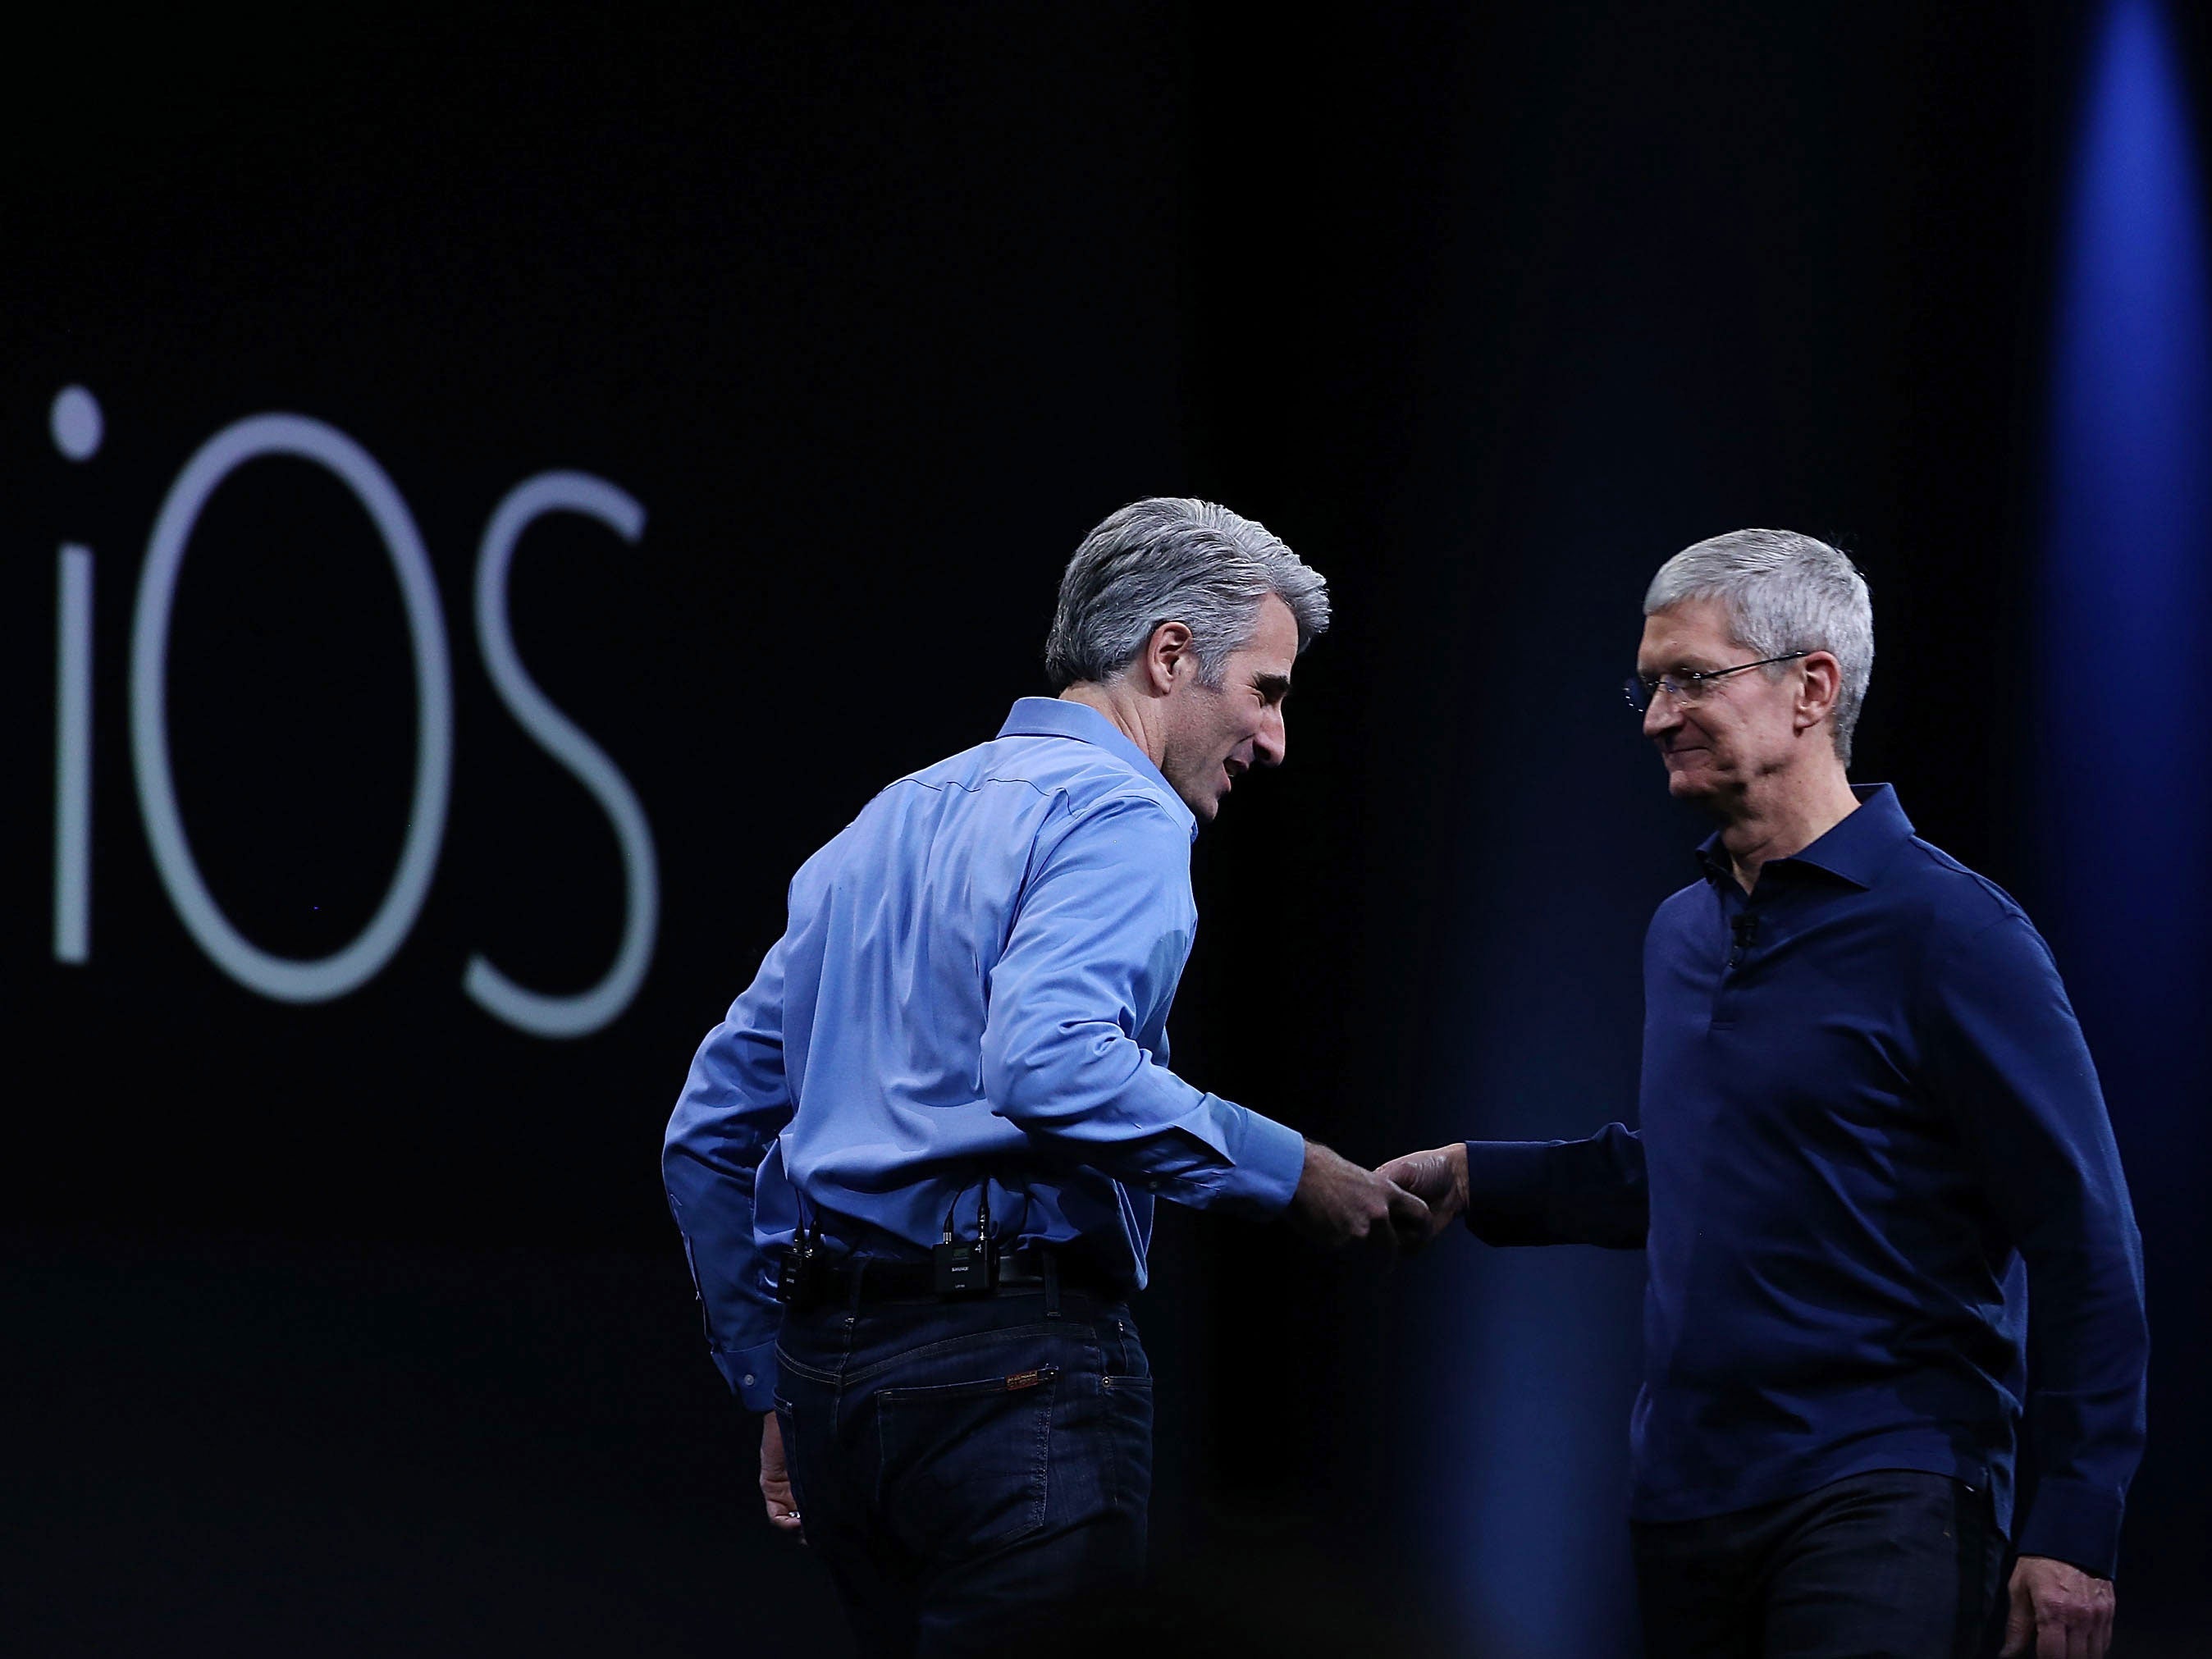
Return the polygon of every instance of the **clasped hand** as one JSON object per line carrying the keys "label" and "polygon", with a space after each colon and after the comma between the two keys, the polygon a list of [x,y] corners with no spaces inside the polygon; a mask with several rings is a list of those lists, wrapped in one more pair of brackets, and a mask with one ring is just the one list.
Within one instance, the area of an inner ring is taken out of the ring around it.
{"label": "clasped hand", "polygon": [[1468,1203],[1468,1176],[1466,1143],[1456,1141],[1439,1148],[1403,1155],[1380,1166],[1376,1175],[1421,1200],[1426,1210],[1426,1230],[1420,1243],[1434,1238],[1466,1212]]}
{"label": "clasped hand", "polygon": [[1423,1199],[1381,1173],[1365,1170],[1318,1143],[1306,1143],[1304,1168],[1287,1215],[1297,1230],[1325,1246],[1336,1248],[1360,1239],[1379,1239],[1402,1251],[1418,1249],[1438,1231]]}

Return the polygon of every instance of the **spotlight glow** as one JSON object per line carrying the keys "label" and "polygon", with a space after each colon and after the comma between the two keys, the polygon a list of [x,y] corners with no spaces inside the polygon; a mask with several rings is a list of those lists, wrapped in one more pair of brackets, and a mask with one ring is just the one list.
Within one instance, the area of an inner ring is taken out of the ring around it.
{"label": "spotlight glow", "polygon": [[2156,0],[2118,0],[2104,17],[2083,107],[2061,267],[2055,329],[2048,507],[2038,648],[2027,676],[2038,688],[2043,744],[2037,763],[2050,867],[2045,920],[2104,1070],[2117,1123],[2135,1145],[2130,1174],[2158,1179],[2139,1154],[2199,1143],[2187,1073],[2203,1070],[2195,1038],[2211,976],[2203,929],[2209,890],[2201,841],[2212,797],[2212,750],[2199,704],[2212,601],[2212,268],[2182,74]]}

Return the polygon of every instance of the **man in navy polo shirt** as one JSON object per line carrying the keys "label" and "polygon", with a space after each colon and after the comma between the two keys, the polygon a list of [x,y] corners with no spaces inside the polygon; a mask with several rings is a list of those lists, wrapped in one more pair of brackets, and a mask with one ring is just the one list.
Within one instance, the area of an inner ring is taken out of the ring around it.
{"label": "man in navy polo shirt", "polygon": [[1722,826],[1698,850],[1702,877],[1662,904],[1647,934],[1640,1132],[1613,1124],[1583,1142],[1464,1142],[1400,1159],[1379,1171],[1427,1200],[1437,1228],[1461,1212],[1490,1244],[1583,1243],[1648,1249],[1644,1380],[1633,1414],[1632,1536],[1649,1654],[1800,1659],[1861,1654],[2101,1659],[2109,1638],[2122,1505],[2142,1448],[2147,1342],[2138,1235],[2096,1074],[2047,946],[2007,894],[1916,836],[1891,788],[1848,782],[1850,741],[1874,657],[1867,586],[1843,554],[1807,536],[1751,529],[1698,544],[1670,559],[1651,583],[1631,697],[1664,763],[1673,794],[1707,806]]}

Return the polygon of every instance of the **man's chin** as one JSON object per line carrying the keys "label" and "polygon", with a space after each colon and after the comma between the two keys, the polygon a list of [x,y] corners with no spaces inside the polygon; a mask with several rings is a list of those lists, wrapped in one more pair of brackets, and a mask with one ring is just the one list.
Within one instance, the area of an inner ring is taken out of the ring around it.
{"label": "man's chin", "polygon": [[1218,814],[1220,804],[1220,797],[1207,791],[1179,791],[1178,794],[1200,823],[1212,823]]}

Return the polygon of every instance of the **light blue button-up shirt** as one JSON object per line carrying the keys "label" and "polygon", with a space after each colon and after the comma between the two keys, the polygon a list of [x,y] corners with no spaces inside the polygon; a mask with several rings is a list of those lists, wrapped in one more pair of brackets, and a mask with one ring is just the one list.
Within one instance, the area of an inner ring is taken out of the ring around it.
{"label": "light blue button-up shirt", "polygon": [[1299,1133],[1185,1082],[1169,1070],[1165,1022],[1197,924],[1188,868],[1196,820],[1149,759],[1097,710],[1063,700],[1023,698],[994,739],[893,783],[801,868],[790,884],[787,929],[696,1057],[666,1133],[662,1168],[718,1365],[750,1409],[772,1404],[778,1321],[770,1253],[790,1244],[802,1213],[839,1247],[921,1255],[942,1237],[949,1212],[962,1236],[974,1237],[981,1182],[988,1181],[992,1229],[1003,1245],[1041,1241],[1076,1249],[1133,1288],[1144,1285],[1155,1196],[1266,1216],[1288,1206],[1304,1164]]}

